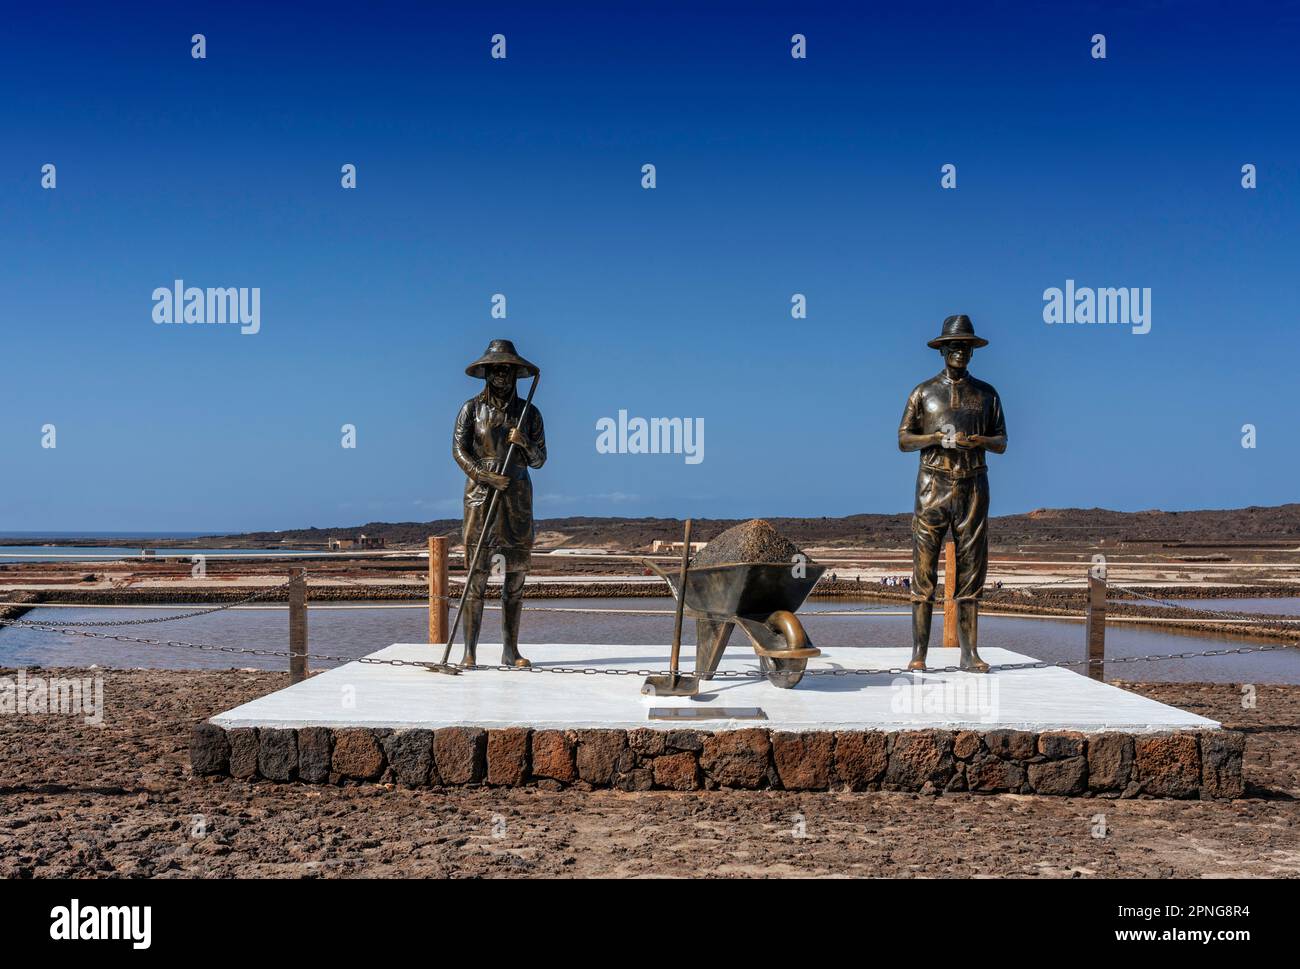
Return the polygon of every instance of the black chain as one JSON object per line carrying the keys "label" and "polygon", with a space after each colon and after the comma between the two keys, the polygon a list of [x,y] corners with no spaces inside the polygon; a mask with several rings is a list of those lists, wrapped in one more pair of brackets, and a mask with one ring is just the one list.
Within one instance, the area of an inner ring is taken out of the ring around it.
{"label": "black chain", "polygon": [[1027,595],[1032,595],[1036,590],[1049,587],[1083,581],[1086,588],[1086,576],[1083,580],[1073,577],[1068,577],[1062,579],[1028,585],[1005,590],[1006,591]]}
{"label": "black chain", "polygon": [[[183,648],[228,654],[287,658],[297,655],[287,651],[189,642],[177,640],[157,640],[92,632],[79,627],[119,627],[175,621],[212,614],[253,602],[286,588],[287,583],[262,589],[241,600],[187,613],[144,619],[97,622],[69,622],[58,625],[13,619],[0,619],[0,624],[134,645],[170,648]],[[354,662],[371,665],[412,666],[438,670],[524,672],[645,677],[671,674],[669,670],[630,669],[574,666],[535,666],[477,665],[466,667],[450,667],[432,661],[387,659],[309,654],[314,661],[345,663]],[[1264,645],[1169,654],[1053,662],[1039,661],[991,665],[990,672],[1026,669],[1069,668],[1219,656],[1293,648],[1298,644],[1268,644]],[[722,670],[706,675],[708,679],[729,680],[758,679],[795,673],[809,676],[904,675],[910,671],[902,667],[786,670]],[[620,613],[634,615],[665,615],[668,610],[619,610],[566,607],[532,607],[529,611]],[[1033,589],[1079,581],[1068,578],[1016,590],[1032,593]],[[855,615],[861,610],[828,610],[805,613],[815,615]],[[1175,605],[1126,587],[1114,586],[1126,592],[1167,605]],[[959,666],[926,668],[925,672],[940,673],[963,672]],[[1235,615],[1225,611],[1190,609],[1215,615]],[[1257,617],[1241,616],[1266,622]]]}
{"label": "black chain", "polygon": [[[1053,662],[1037,661],[992,665],[989,672],[1025,669],[1067,668],[1253,653],[1293,648],[1300,644],[1286,643],[1169,654]],[[286,658],[296,655],[288,651],[146,639],[43,624],[21,623],[25,627],[101,640],[158,647],[187,648],[201,651]],[[449,667],[455,670],[551,673],[586,675],[636,676],[670,675],[671,670],[631,669],[573,666],[537,666],[475,665],[466,667]],[[903,667],[788,670],[723,670],[703,675],[711,679],[764,679],[770,676],[802,672],[806,676],[900,675],[910,672]],[[449,669],[442,664],[431,661],[336,656],[324,654],[308,654],[311,660],[344,663],[354,662],[372,665],[410,666],[434,669]],[[959,666],[928,667],[924,672],[935,673],[963,672]],[[18,625],[18,620],[0,620],[0,625]]]}
{"label": "black chain", "polygon": [[[1300,644],[1271,644],[1258,646],[1169,654],[1053,662],[1035,661],[990,665],[989,672],[1024,669],[1066,668],[1252,653],[1294,648]],[[902,667],[881,668],[851,668],[791,670],[725,670],[699,676],[709,679],[763,679],[769,676],[800,672],[805,676],[899,675],[915,672]],[[570,673],[588,675],[628,675],[635,676],[668,675],[671,670],[630,670],[614,668],[549,666],[543,667],[518,667],[499,665],[477,665],[459,668],[474,671],[535,672]],[[925,673],[946,673],[963,672],[960,666],[926,667]],[[687,671],[686,675],[697,675]]]}
{"label": "black chain", "polygon": [[[290,582],[286,581],[280,585],[264,588],[243,599],[200,610],[179,614],[151,618],[107,621],[73,621],[63,622],[60,627],[123,627],[176,621],[209,615],[253,602],[286,588]],[[46,625],[23,620],[2,620],[3,624],[29,628],[49,629]],[[41,602],[27,604],[32,608],[41,608]]]}
{"label": "black chain", "polygon": [[1135,588],[1116,585],[1111,588],[1117,589],[1137,597],[1157,603],[1163,606],[1223,618],[1260,622],[1285,622],[1285,616],[1279,616],[1275,619],[1265,617],[1258,614],[1253,614],[1224,610],[1201,608],[1180,604],[1176,601],[1163,599],[1147,594]]}

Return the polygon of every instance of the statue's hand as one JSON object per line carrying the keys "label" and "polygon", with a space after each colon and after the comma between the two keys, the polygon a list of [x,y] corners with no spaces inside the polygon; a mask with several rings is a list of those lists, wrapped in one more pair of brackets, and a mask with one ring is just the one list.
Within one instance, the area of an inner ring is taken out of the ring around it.
{"label": "statue's hand", "polygon": [[490,488],[496,488],[500,493],[510,487],[510,479],[503,475],[499,475],[494,471],[480,471],[474,477],[474,484],[486,485]]}
{"label": "statue's hand", "polygon": [[530,443],[528,439],[520,429],[516,427],[511,429],[507,436],[507,441],[527,451],[530,447]]}
{"label": "statue's hand", "polygon": [[959,446],[971,449],[984,446],[987,442],[987,438],[982,435],[972,434],[967,435],[963,435]]}

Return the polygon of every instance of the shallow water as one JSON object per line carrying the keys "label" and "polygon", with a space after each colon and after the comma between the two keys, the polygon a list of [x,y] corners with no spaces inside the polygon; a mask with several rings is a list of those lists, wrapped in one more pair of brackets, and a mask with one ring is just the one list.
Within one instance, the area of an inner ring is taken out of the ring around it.
{"label": "shallow water", "polygon": [[[0,628],[0,666],[100,666],[124,668],[239,668],[286,669],[286,659],[119,643],[14,627]],[[348,609],[317,607],[309,611],[310,652],[356,658],[394,642],[423,642],[427,635],[427,612],[422,608],[383,608],[371,603]],[[666,662],[672,629],[672,614],[628,615],[535,611],[524,616],[522,651],[532,658],[545,660],[545,651],[528,643],[618,643],[661,646]],[[1105,671],[1108,679],[1300,684],[1300,648],[1241,655],[1110,664]],[[287,650],[288,612],[282,608],[234,609],[188,620],[94,631],[144,638]],[[986,617],[981,622],[981,645],[1008,649],[1052,662],[1084,658],[1084,627],[1081,621]],[[802,616],[815,645],[909,646],[910,622],[907,616]],[[1114,658],[1254,645],[1249,641],[1114,623],[1107,628],[1107,657]],[[45,609],[28,612],[24,620],[50,623],[148,618],[171,613],[158,609]],[[668,599],[617,599],[534,600],[534,605],[591,609],[669,610]],[[900,606],[818,599],[806,607],[812,611],[870,608],[900,612]],[[500,642],[499,612],[490,609],[485,613],[483,642]],[[694,622],[684,623],[685,655],[693,656]],[[942,610],[936,610],[932,644],[942,643]],[[748,649],[739,630],[733,634],[729,651]],[[335,664],[317,661],[321,669]]]}
{"label": "shallow water", "polygon": [[142,559],[141,551],[146,548],[153,548],[155,555],[148,558],[180,557],[188,559],[199,555],[211,557],[261,557],[282,555],[288,552],[312,551],[286,548],[282,549],[251,550],[208,548],[159,548],[147,545],[125,546],[48,546],[38,545],[26,546],[0,545],[0,563],[36,562],[102,563],[128,559]]}
{"label": "shallow water", "polygon": [[[1271,615],[1281,615],[1300,616],[1300,597],[1284,597],[1280,598],[1208,598],[1167,600],[1173,605],[1190,608],[1225,611],[1231,613],[1259,613]],[[1148,603],[1155,606],[1159,603]]]}

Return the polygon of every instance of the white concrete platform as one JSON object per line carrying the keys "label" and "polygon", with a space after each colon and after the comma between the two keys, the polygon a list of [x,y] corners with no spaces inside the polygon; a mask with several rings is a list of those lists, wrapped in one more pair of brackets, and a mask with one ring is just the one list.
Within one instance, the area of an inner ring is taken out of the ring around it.
{"label": "white concrete platform", "polygon": [[[435,728],[464,725],[491,728],[526,726],[536,729],[633,728],[721,730],[752,726],[787,731],[958,729],[1117,731],[1136,733],[1219,729],[1219,723],[1063,669],[1025,669],[986,674],[940,673],[805,678],[793,689],[777,689],[763,679],[706,682],[699,698],[642,696],[642,677],[477,670],[450,677],[417,667],[349,663],[211,718],[220,727],[324,727]],[[555,644],[527,644],[522,650],[538,665],[660,670],[667,667],[668,647]],[[905,666],[909,649],[827,647],[809,668],[852,668]],[[715,719],[676,721],[648,719],[651,707],[707,708],[760,707],[766,720]],[[395,644],[370,655],[381,659],[436,660],[441,651],[426,644]],[[721,669],[757,669],[753,650],[733,645],[724,656]],[[1026,662],[1033,658],[994,647],[981,652],[990,664]],[[935,666],[957,665],[957,649],[931,648],[928,659]],[[480,662],[497,663],[500,645],[480,645]]]}

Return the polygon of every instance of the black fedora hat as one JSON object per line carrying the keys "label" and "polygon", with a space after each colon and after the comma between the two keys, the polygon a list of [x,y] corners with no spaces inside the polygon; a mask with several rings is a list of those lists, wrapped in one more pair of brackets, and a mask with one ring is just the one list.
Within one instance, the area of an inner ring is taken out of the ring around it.
{"label": "black fedora hat", "polygon": [[518,355],[512,342],[508,340],[498,339],[490,342],[483,355],[468,366],[466,372],[468,376],[486,380],[486,368],[493,365],[513,365],[516,369],[516,376],[536,376],[540,372],[537,366]]}
{"label": "black fedora hat", "polygon": [[988,346],[989,341],[975,335],[973,324],[969,317],[963,314],[951,316],[944,320],[940,337],[928,341],[927,345],[932,348],[940,349],[947,344],[958,343],[967,343],[973,348]]}

